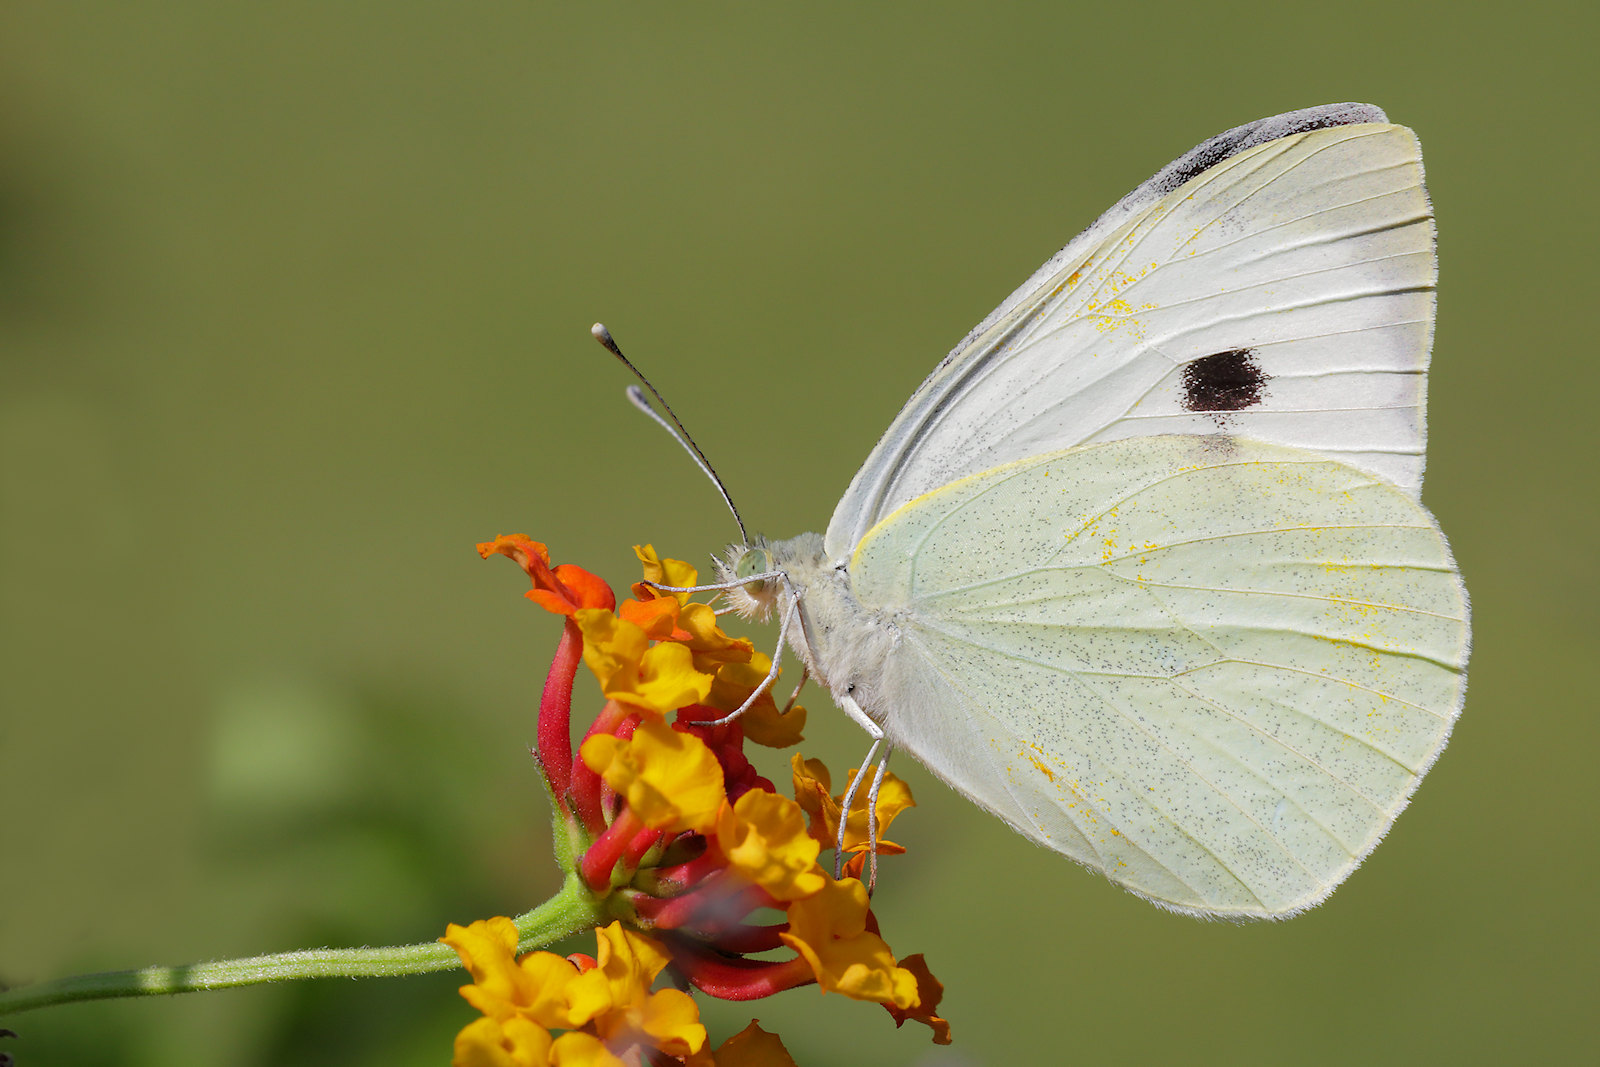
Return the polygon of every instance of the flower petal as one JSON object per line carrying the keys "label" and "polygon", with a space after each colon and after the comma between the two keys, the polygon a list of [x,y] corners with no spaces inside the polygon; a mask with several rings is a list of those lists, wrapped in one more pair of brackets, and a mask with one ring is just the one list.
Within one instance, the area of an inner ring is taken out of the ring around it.
{"label": "flower petal", "polygon": [[646,718],[640,721],[631,738],[626,740],[610,735],[594,735],[585,741],[579,753],[585,764],[622,796],[641,821],[651,828],[668,832],[691,830],[709,834],[725,799],[724,776],[714,754],[697,736],[675,730],[661,720]]}
{"label": "flower petal", "polygon": [[626,1005],[631,999],[640,999],[672,957],[667,949],[656,941],[625,927],[615,920],[608,927],[596,928],[597,948],[597,968],[613,986],[613,1002]]}
{"label": "flower petal", "polygon": [[637,673],[638,665],[649,645],[648,637],[637,625],[618,618],[610,612],[598,609],[580,609],[572,615],[584,636],[583,653],[585,662],[600,682],[603,689],[607,688],[614,676]]}
{"label": "flower petal", "polygon": [[615,607],[616,599],[611,589],[601,578],[582,568],[571,564],[562,564],[554,567],[554,574],[570,594],[571,602],[578,608],[598,608],[610,611]]}
{"label": "flower petal", "polygon": [[545,1029],[525,1019],[512,1017],[502,1024],[490,1018],[480,1018],[465,1026],[455,1037],[452,1067],[543,1067],[548,1063],[552,1037]]}
{"label": "flower petal", "polygon": [[840,992],[855,999],[891,1003],[904,1010],[917,1004],[917,983],[914,974],[898,966],[884,939],[866,929],[868,902],[865,886],[855,878],[836,881],[827,877],[827,886],[817,894],[791,903],[788,909],[790,928],[781,938],[808,962],[824,990]]}
{"label": "flower petal", "polygon": [[599,1038],[592,1034],[581,1031],[570,1031],[556,1039],[550,1050],[549,1063],[552,1067],[626,1067],[625,1061],[613,1054]]}
{"label": "flower petal", "polygon": [[692,653],[683,645],[673,642],[663,642],[652,647],[645,653],[640,664],[638,681],[632,693],[606,692],[608,697],[643,707],[662,715],[684,706],[703,702],[710,690],[714,680],[711,675],[696,669]]}
{"label": "flower petal", "polygon": [[[791,708],[788,713],[780,713],[769,687],[738,720],[747,738],[756,744],[776,748],[788,747],[801,741],[806,718],[805,708],[798,706]],[[744,704],[754,689],[764,681],[771,668],[771,658],[762,653],[752,653],[747,663],[733,662],[723,664],[716,672],[716,679],[706,703],[729,714]]]}
{"label": "flower petal", "polygon": [[[795,798],[810,818],[811,832],[825,847],[833,847],[837,838],[842,796],[836,797],[831,794],[831,776],[821,760],[805,760],[798,753],[790,757]],[[886,774],[879,793],[877,806],[878,832],[877,851],[881,854],[899,854],[905,851],[903,847],[885,839],[883,835],[896,817],[907,808],[915,806],[909,785],[891,773]],[[867,804],[869,800],[867,784],[863,783],[853,796],[844,842],[846,852],[868,852]],[[857,772],[853,770],[844,779],[848,784]]]}
{"label": "flower petal", "polygon": [[804,740],[803,732],[807,719],[807,709],[802,705],[794,705],[781,713],[773,702],[759,701],[739,719],[746,738],[753,743],[770,748],[785,748],[798,744]]}
{"label": "flower petal", "polygon": [[777,1035],[760,1029],[757,1021],[753,1020],[746,1028],[728,1039],[715,1051],[715,1067],[798,1067]]}
{"label": "flower petal", "polygon": [[690,651],[679,643],[666,641],[651,647],[647,633],[636,624],[603,611],[590,609],[576,611],[573,616],[584,636],[584,660],[599,681],[605,696],[643,711],[662,716],[677,708],[702,701],[709,692],[714,678],[694,668]]}
{"label": "flower petal", "polygon": [[573,565],[563,565],[551,570],[547,546],[520,534],[498,536],[494,541],[479,543],[476,547],[482,559],[494,554],[504,555],[518,563],[532,580],[534,588],[525,595],[551,612],[570,616],[576,610],[582,608],[596,608],[610,611],[615,604],[614,594],[602,580],[581,568]]}
{"label": "flower petal", "polygon": [[934,1014],[944,993],[944,987],[932,974],[928,968],[923,954],[918,953],[901,960],[899,965],[915,976],[918,994],[918,1002],[911,1010],[903,1010],[892,1004],[885,1004],[886,1008],[895,1021],[898,1029],[908,1018],[922,1023],[932,1028],[934,1044],[949,1045],[952,1039],[948,1021]]}
{"label": "flower petal", "polygon": [[732,869],[779,901],[795,900],[819,892],[827,880],[816,861],[821,845],[808,834],[803,813],[794,801],[763,790],[751,790],[740,797],[733,806],[723,808],[717,823],[717,840]]}
{"label": "flower petal", "polygon": [[[886,773],[879,789],[876,807],[878,842],[877,852],[884,853],[899,853],[905,850],[901,847],[883,838],[896,816],[915,804],[909,785],[892,773]],[[845,849],[851,852],[869,851],[867,810],[868,806],[868,783],[863,783],[853,798],[845,833]],[[857,771],[853,768],[845,778],[846,782],[852,781]]]}
{"label": "flower petal", "polygon": [[700,1020],[696,1003],[686,992],[670,988],[655,992],[646,999],[637,1015],[635,1026],[650,1038],[654,1046],[671,1056],[684,1057],[701,1051],[707,1043],[707,1032]]}
{"label": "flower petal", "polygon": [[681,605],[672,597],[659,597],[646,600],[624,600],[617,611],[619,617],[638,626],[653,640],[664,640],[670,638],[676,629]]}
{"label": "flower petal", "polygon": [[509,1019],[531,1001],[536,992],[529,984],[528,976],[516,963],[515,954],[518,938],[516,927],[509,918],[499,916],[486,920],[478,920],[465,927],[451,923],[441,941],[455,949],[473,979],[473,984],[460,987],[460,993],[472,1006],[497,1021]]}
{"label": "flower petal", "polygon": [[[702,603],[691,603],[683,606],[678,619],[678,626],[688,635],[687,639],[679,638],[693,652],[697,667],[710,673],[723,664],[750,662],[755,653],[753,643],[747,639],[731,637],[720,628],[715,612],[709,605]],[[770,661],[762,668],[760,677],[764,678],[770,667]]]}
{"label": "flower petal", "polygon": [[687,562],[671,559],[663,559],[658,556],[651,544],[633,547],[635,554],[643,566],[644,582],[634,584],[631,588],[636,598],[644,600],[663,595],[672,597],[682,604],[687,604],[690,593],[661,593],[647,583],[672,586],[692,586],[697,584],[697,570]]}

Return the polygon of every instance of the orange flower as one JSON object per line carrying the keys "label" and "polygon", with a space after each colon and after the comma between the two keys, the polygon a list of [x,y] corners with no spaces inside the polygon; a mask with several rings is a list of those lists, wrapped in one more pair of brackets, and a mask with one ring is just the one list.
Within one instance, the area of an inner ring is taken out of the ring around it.
{"label": "orange flower", "polygon": [[715,1052],[715,1067],[798,1067],[777,1035],[762,1030],[753,1020],[746,1028],[728,1039]]}
{"label": "orange flower", "polygon": [[668,640],[681,633],[678,629],[678,618],[682,605],[669,596],[643,600],[627,599],[618,606],[617,617],[638,626],[652,641]]}
{"label": "orange flower", "polygon": [[[836,797],[831,794],[831,775],[820,760],[804,760],[797,753],[790,759],[796,798],[811,819],[811,832],[826,847],[831,847],[837,840],[843,793]],[[887,773],[881,785],[876,808],[877,834],[876,851],[881,855],[901,854],[905,849],[883,837],[896,817],[906,809],[916,806],[909,787],[895,775]],[[869,782],[863,782],[855,791],[845,829],[844,849],[861,859],[869,849],[867,809],[869,802]],[[853,768],[844,780],[851,781],[858,772]]]}
{"label": "orange flower", "polygon": [[933,1029],[933,1043],[944,1045],[951,1044],[950,1024],[935,1013],[944,993],[943,985],[931,973],[922,954],[918,953],[899,960],[900,966],[914,975],[917,987],[917,1003],[912,1009],[903,1010],[892,1004],[885,1005],[891,1015],[895,1020],[897,1028],[909,1019],[922,1023]]}
{"label": "orange flower", "polygon": [[493,542],[478,543],[477,549],[482,559],[499,553],[518,562],[533,581],[535,588],[524,595],[552,612],[570,616],[576,608],[592,607],[610,611],[615,606],[615,596],[602,580],[580,567],[565,564],[552,569],[549,564],[549,555],[545,545],[531,540],[525,535],[499,535]]}

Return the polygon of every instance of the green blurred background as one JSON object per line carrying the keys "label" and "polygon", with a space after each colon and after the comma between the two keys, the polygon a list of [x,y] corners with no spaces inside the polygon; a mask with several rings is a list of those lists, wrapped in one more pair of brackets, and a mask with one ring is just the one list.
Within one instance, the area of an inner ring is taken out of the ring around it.
{"label": "green blurred background", "polygon": [[[901,760],[923,804],[895,827],[910,854],[890,862],[877,909],[898,952],[924,951],[945,983],[957,1044],[940,1051],[875,1008],[803,989],[762,1003],[705,1008],[719,1038],[756,1015],[808,1064],[1592,1062],[1596,1041],[1595,698],[1580,674],[1596,643],[1593,296],[1593,5],[976,5],[50,2],[19,0],[0,8],[0,975],[9,981],[292,948],[423,941],[451,921],[523,910],[554,888],[543,802],[529,758],[534,700],[558,632],[509,562],[479,562],[473,541],[523,530],[621,586],[634,577],[633,542],[698,562],[733,535],[723,508],[674,446],[622,402],[625,377],[586,334],[602,318],[673,400],[757,526],[780,537],[817,528],[900,402],[952,343],[1073,233],[1159,166],[1205,137],[1246,120],[1322,102],[1368,99],[1421,133],[1440,229],[1441,281],[1426,498],[1453,542],[1477,609],[1471,692],[1457,736],[1386,843],[1326,906],[1285,925],[1238,927],[1171,916],[1026,843]],[[441,1064],[469,1012],[455,974],[50,1009],[10,1020],[22,1064]],[[863,740],[815,691],[808,753],[851,766]]]}

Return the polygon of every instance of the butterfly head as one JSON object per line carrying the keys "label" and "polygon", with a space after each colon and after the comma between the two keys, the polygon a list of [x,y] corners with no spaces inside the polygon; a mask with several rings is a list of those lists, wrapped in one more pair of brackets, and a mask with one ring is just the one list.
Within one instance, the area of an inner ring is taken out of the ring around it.
{"label": "butterfly head", "polygon": [[758,535],[748,544],[732,544],[715,563],[719,581],[729,585],[724,594],[728,604],[740,617],[764,620],[769,617],[778,600],[781,582],[771,575],[775,569],[773,555],[765,538]]}

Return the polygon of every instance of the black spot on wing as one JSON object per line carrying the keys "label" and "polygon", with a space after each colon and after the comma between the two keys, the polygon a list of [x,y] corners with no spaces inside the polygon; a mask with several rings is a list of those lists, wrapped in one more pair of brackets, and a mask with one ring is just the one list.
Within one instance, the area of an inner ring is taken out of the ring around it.
{"label": "black spot on wing", "polygon": [[1270,376],[1263,372],[1252,349],[1234,349],[1199,358],[1184,365],[1181,378],[1183,392],[1182,407],[1189,412],[1227,413],[1243,410],[1261,403]]}

